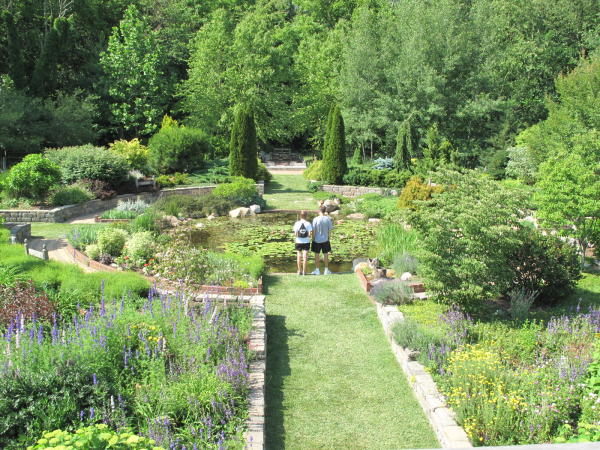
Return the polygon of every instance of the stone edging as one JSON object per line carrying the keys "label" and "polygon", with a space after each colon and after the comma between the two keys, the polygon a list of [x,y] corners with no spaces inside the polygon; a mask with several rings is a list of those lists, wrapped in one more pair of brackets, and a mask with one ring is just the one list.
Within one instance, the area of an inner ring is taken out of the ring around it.
{"label": "stone edging", "polygon": [[250,362],[249,369],[249,417],[247,421],[247,430],[245,434],[246,449],[256,450],[265,448],[265,383],[266,361],[266,328],[265,295],[253,296],[250,300],[250,305],[254,313],[251,332],[249,338],[249,349],[254,355],[254,359]]}
{"label": "stone edging", "polygon": [[[438,440],[443,448],[471,448],[472,446],[463,428],[457,424],[454,413],[451,408],[447,406],[444,396],[439,392],[432,377],[419,362],[409,359],[409,351],[396,343],[393,334],[393,326],[405,319],[403,315],[395,305],[382,305],[369,295],[370,300],[376,305],[377,314],[396,359],[402,369],[434,431]],[[364,289],[366,289],[362,282],[367,281],[361,271],[357,269],[356,273]]]}
{"label": "stone edging", "polygon": [[401,366],[414,393],[430,423],[442,448],[471,448],[472,446],[463,428],[456,423],[454,412],[447,405],[444,397],[440,394],[432,377],[419,362],[410,360],[408,351],[397,344],[393,336],[393,326],[397,323],[404,320],[403,314],[393,305],[382,305],[376,301],[377,313],[397,361]]}

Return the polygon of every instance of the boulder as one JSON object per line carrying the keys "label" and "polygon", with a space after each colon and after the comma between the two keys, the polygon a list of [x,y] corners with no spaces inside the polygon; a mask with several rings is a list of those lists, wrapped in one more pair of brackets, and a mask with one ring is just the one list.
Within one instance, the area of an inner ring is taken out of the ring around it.
{"label": "boulder", "polygon": [[363,220],[367,217],[363,214],[361,213],[353,213],[346,216],[347,219],[358,220]]}
{"label": "boulder", "polygon": [[214,214],[209,214],[211,215],[207,216],[207,219],[209,220],[213,220],[218,216]]}
{"label": "boulder", "polygon": [[370,223],[377,223],[381,222],[381,219],[379,218],[369,218],[368,221]]}
{"label": "boulder", "polygon": [[400,280],[405,281],[411,280],[413,276],[412,275],[410,272],[406,272],[401,275]]}
{"label": "boulder", "polygon": [[338,210],[337,210],[330,212],[329,215],[332,216],[339,216],[339,212],[341,211]]}
{"label": "boulder", "polygon": [[329,199],[319,202],[319,206],[325,206],[327,214],[332,212],[340,209],[340,200],[336,198],[332,199]]}
{"label": "boulder", "polygon": [[240,207],[229,212],[229,216],[232,218],[241,218],[246,217],[250,212],[250,208]]}
{"label": "boulder", "polygon": [[395,278],[396,276],[396,271],[393,269],[386,269],[386,277],[391,278]]}
{"label": "boulder", "polygon": [[172,227],[177,227],[181,222],[177,217],[173,216],[164,216],[163,219],[166,223]]}
{"label": "boulder", "polygon": [[253,214],[257,214],[261,213],[261,209],[260,205],[256,205],[256,204],[254,205],[250,205],[249,209]]}
{"label": "boulder", "polygon": [[205,225],[203,223],[199,222],[194,225],[195,228],[201,229],[205,228]]}

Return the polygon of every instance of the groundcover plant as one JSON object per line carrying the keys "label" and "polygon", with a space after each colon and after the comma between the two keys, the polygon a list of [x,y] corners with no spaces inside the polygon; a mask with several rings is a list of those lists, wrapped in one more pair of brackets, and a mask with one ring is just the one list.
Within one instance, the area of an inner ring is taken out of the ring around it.
{"label": "groundcover plant", "polygon": [[157,446],[179,448],[243,448],[241,438],[247,413],[246,397],[248,389],[248,352],[245,343],[251,322],[249,310],[240,306],[217,307],[208,301],[194,306],[180,295],[168,297],[151,291],[142,309],[131,308],[123,302],[102,300],[99,306],[80,310],[68,322],[55,315],[49,323],[37,320],[27,321],[19,315],[5,328],[3,350],[0,356],[0,448],[22,448],[36,442],[46,431],[60,429],[72,431],[90,425],[103,423],[115,430],[128,430],[154,440]]}

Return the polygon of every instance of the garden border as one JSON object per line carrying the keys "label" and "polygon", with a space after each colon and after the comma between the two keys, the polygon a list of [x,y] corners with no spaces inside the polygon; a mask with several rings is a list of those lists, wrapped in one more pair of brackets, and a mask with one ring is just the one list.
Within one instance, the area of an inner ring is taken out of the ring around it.
{"label": "garden border", "polygon": [[473,448],[464,429],[457,424],[454,413],[447,404],[444,397],[438,390],[432,377],[419,362],[410,359],[408,350],[403,348],[394,341],[393,326],[404,320],[404,316],[395,305],[383,305],[375,300],[372,296],[368,294],[367,288],[371,285],[359,268],[355,272],[363,288],[371,301],[375,304],[378,318],[398,363],[401,367],[414,393],[430,423],[442,448]]}
{"label": "garden border", "polygon": [[249,341],[249,348],[254,354],[254,359],[250,362],[249,369],[249,402],[248,406],[249,414],[245,436],[246,444],[245,449],[265,449],[265,382],[267,349],[266,344],[267,333],[266,326],[265,295],[257,295],[250,298],[250,306],[254,311],[254,316]]}
{"label": "garden border", "polygon": [[[202,285],[198,294],[231,295],[239,295],[243,296],[256,295],[261,295],[263,292],[263,278],[259,277],[257,287],[251,288],[239,288],[224,286]],[[82,252],[75,248],[67,241],[65,249],[67,252],[75,262],[80,264],[100,271],[113,272],[119,271],[119,269],[108,265],[103,264],[90,258]],[[153,284],[157,284],[157,280],[151,277],[146,276],[144,277]]]}

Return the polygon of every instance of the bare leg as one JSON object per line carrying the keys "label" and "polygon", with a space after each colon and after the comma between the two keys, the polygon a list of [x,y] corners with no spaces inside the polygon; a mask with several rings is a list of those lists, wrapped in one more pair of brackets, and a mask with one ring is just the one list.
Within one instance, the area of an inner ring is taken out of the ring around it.
{"label": "bare leg", "polygon": [[325,269],[328,269],[328,264],[329,260],[328,253],[324,253],[323,255],[324,265]]}
{"label": "bare leg", "polygon": [[305,275],[306,273],[307,264],[308,256],[308,251],[306,250],[305,249],[302,253],[303,259],[302,274]]}
{"label": "bare leg", "polygon": [[302,253],[301,251],[297,251],[297,272],[300,273],[301,273],[301,257]]}
{"label": "bare leg", "polygon": [[320,268],[320,253],[315,252],[315,265],[317,270],[321,269]]}

